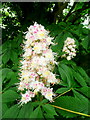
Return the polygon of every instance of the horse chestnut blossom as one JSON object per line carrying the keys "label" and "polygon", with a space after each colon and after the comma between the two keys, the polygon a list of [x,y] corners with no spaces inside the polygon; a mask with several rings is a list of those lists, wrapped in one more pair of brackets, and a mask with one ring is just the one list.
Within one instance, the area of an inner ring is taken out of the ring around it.
{"label": "horse chestnut blossom", "polygon": [[60,57],[64,57],[68,60],[72,60],[71,59],[76,56],[76,52],[75,47],[76,47],[75,42],[75,40],[69,37],[65,40],[63,50],[61,51],[66,52]]}
{"label": "horse chestnut blossom", "polygon": [[40,25],[35,22],[34,25],[31,25],[26,33],[25,37],[26,41],[25,39],[23,46],[24,54],[22,56],[22,60],[20,62],[21,64],[19,76],[20,76],[20,82],[18,88],[21,92],[21,99],[20,103],[22,104],[26,103],[25,104],[30,101],[39,93],[43,96],[50,101],[53,101],[53,96],[55,96],[54,91],[53,93],[53,88],[51,88],[51,85],[57,84],[59,83],[59,79],[56,79],[56,75],[53,72],[54,65],[57,64],[54,57],[57,54],[51,51],[53,50],[50,49],[50,45],[55,43],[52,42],[53,38],[49,36],[49,32],[46,30],[45,30],[44,26]]}

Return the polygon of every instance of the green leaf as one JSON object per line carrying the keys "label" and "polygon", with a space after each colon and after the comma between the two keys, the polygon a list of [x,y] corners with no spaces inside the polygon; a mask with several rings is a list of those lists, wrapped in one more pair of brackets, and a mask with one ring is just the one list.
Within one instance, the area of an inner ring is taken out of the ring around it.
{"label": "green leaf", "polygon": [[89,95],[90,87],[86,86],[86,87],[77,88],[76,90],[80,91],[80,92],[89,98],[90,98],[90,93]]}
{"label": "green leaf", "polygon": [[18,82],[18,80],[16,76],[15,72],[9,72],[7,75],[7,79],[10,79],[9,84],[8,82],[7,87],[11,87],[9,86],[13,85]]}
{"label": "green leaf", "polygon": [[55,36],[54,37],[61,33],[62,31],[61,26],[57,25],[59,24],[55,25],[57,24],[53,24],[51,25],[50,25],[46,28],[50,29],[48,30],[52,29],[51,33],[50,31],[51,36]]}
{"label": "green leaf", "polygon": [[81,43],[83,47],[87,50],[89,46],[89,39],[87,35],[84,39],[83,41],[82,39],[82,43]]}
{"label": "green leaf", "polygon": [[[75,97],[79,98],[83,102],[87,104],[88,104],[88,99],[84,96],[78,92],[76,91],[77,90],[77,88],[73,89],[73,93],[74,93]],[[75,89],[76,89],[76,90]]]}
{"label": "green leaf", "polygon": [[12,49],[10,56],[10,60],[11,58],[12,62],[17,62],[18,58],[18,57],[17,53],[13,50]]}
{"label": "green leaf", "polygon": [[51,119],[55,119],[55,118],[52,114],[46,113],[44,113],[45,119],[48,119],[46,120],[53,118]]}
{"label": "green leaf", "polygon": [[12,90],[9,90],[5,91],[2,95],[2,102],[8,102],[15,101],[18,97],[20,95],[16,94],[18,93]]}
{"label": "green leaf", "polygon": [[5,113],[8,109],[7,104],[2,104],[2,115],[6,114]]}
{"label": "green leaf", "polygon": [[41,102],[41,105],[47,103],[49,101],[47,99],[43,99]]}
{"label": "green leaf", "polygon": [[60,88],[58,89],[57,89],[55,93],[63,93],[68,90],[70,89],[66,88]]}
{"label": "green leaf", "polygon": [[66,27],[66,23],[64,22],[60,22],[59,25],[62,26]]}
{"label": "green leaf", "polygon": [[17,118],[30,118],[30,116],[33,111],[33,107],[31,101],[30,103],[24,104],[20,110],[19,114]]}
{"label": "green leaf", "polygon": [[77,67],[77,69],[86,82],[90,84],[90,78],[89,77],[83,68],[79,67]]}
{"label": "green leaf", "polygon": [[17,103],[16,105],[15,105],[8,109],[2,117],[3,118],[17,118],[18,112],[19,114],[19,108]]}
{"label": "green leaf", "polygon": [[75,72],[73,74],[78,83],[82,86],[87,86],[85,79],[83,79],[83,78],[79,73]]}
{"label": "green leaf", "polygon": [[[60,107],[70,110],[78,112],[80,112],[84,111],[85,107],[84,106],[82,102],[81,104],[81,101],[77,98],[69,96],[63,96],[58,98],[57,98],[53,104]],[[77,116],[77,114],[73,113],[63,110],[56,108],[58,109],[56,109],[58,113],[62,115],[64,117],[68,118],[72,118]]]}
{"label": "green leaf", "polygon": [[65,34],[61,33],[55,38],[55,43],[58,43],[56,45],[52,45],[52,47],[51,47],[53,51],[59,54],[60,54],[64,43],[64,38],[61,37]]}
{"label": "green leaf", "polygon": [[47,113],[45,114],[48,114],[48,117],[51,117],[55,115],[59,115],[56,113],[54,106],[53,108],[50,104],[46,104],[42,106],[43,110]]}
{"label": "green leaf", "polygon": [[83,34],[88,35],[89,34],[89,30],[85,28],[82,29]]}
{"label": "green leaf", "polygon": [[[1,78],[3,82],[4,83],[8,81],[8,82],[5,87],[7,88],[13,85],[18,82],[18,80],[16,76],[17,74],[10,69],[8,68],[2,68],[4,69],[0,70],[0,73],[2,78]],[[6,79],[5,80],[5,78],[6,78]]]}
{"label": "green leaf", "polygon": [[71,66],[76,66],[76,63],[75,62],[70,60],[71,61],[69,61],[65,59],[64,59],[59,63],[64,64]]}
{"label": "green leaf", "polygon": [[10,51],[5,52],[2,56],[2,60],[5,65],[9,60],[10,58]]}
{"label": "green leaf", "polygon": [[84,96],[75,90],[73,89],[74,96],[78,99],[80,100],[83,105],[84,109],[83,110],[84,113],[88,114],[88,106],[89,100]]}
{"label": "green leaf", "polygon": [[58,69],[61,76],[61,78],[65,84],[66,83],[68,86],[67,82],[67,78],[65,72],[62,68],[58,66]]}
{"label": "green leaf", "polygon": [[0,73],[2,73],[2,82],[7,76],[7,74],[12,72],[12,70],[8,68],[2,68],[4,69],[0,70]]}
{"label": "green leaf", "polygon": [[7,41],[1,45],[0,48],[1,49],[0,54],[5,53],[7,49],[8,45],[8,41]]}
{"label": "green leaf", "polygon": [[40,106],[39,106],[31,113],[30,118],[37,118],[35,119],[39,118],[43,118],[43,114]]}
{"label": "green leaf", "polygon": [[41,103],[40,101],[35,101],[37,102],[32,102],[32,106],[35,107],[39,106]]}
{"label": "green leaf", "polygon": [[68,86],[71,87],[74,85],[74,82],[72,70],[71,68],[64,64],[59,64],[59,68],[60,67],[63,69],[64,73],[64,75],[66,75]]}

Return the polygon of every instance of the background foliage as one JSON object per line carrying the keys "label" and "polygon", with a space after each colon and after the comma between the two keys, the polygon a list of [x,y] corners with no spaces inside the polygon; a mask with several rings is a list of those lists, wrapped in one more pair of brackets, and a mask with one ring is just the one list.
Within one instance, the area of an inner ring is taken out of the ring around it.
{"label": "background foliage", "polygon": [[[67,111],[68,110],[79,112],[79,113],[90,114],[89,108],[90,102],[90,97],[89,93],[90,89],[90,46],[89,34],[90,30],[82,24],[84,21],[89,15],[90,10],[89,5],[88,3],[80,2],[75,2],[72,6],[70,3],[66,2],[65,3],[61,2],[50,2],[40,3],[42,2],[22,3],[17,2],[13,3],[14,2],[10,3],[3,3],[0,7],[2,14],[0,21],[0,23],[2,19],[2,24],[0,24],[0,25],[2,29],[2,40],[3,38],[2,44],[0,47],[0,49],[2,49],[0,53],[1,57],[2,60],[0,73],[2,77],[2,117],[5,118],[46,118],[44,119],[52,118],[56,119],[61,118],[66,119],[64,118],[69,118],[69,120],[74,119],[88,119],[88,117]],[[61,80],[62,81],[58,85],[54,86],[54,92],[55,90],[58,95],[60,94],[60,96],[52,103],[47,103],[49,102],[45,99],[42,101],[30,102],[22,107],[18,107],[18,103],[20,98],[20,94],[17,91],[16,83],[20,82],[19,81],[18,78],[18,74],[19,66],[18,68],[20,57],[21,52],[22,54],[22,50],[20,46],[21,45],[24,38],[24,34],[23,32],[27,31],[27,27],[28,27],[35,22],[35,21],[40,24],[44,25],[46,29],[50,31],[51,36],[55,37],[54,42],[57,43],[55,46],[51,46],[52,50],[58,54],[57,60],[59,64],[55,67],[55,71],[54,72],[58,74],[58,76]],[[60,57],[62,54],[62,49],[65,41],[67,37],[71,37],[72,39],[73,37],[76,42],[77,48],[77,56],[71,60],[69,61]],[[59,106],[59,108],[55,108],[55,106]],[[60,107],[65,109],[60,109]]]}

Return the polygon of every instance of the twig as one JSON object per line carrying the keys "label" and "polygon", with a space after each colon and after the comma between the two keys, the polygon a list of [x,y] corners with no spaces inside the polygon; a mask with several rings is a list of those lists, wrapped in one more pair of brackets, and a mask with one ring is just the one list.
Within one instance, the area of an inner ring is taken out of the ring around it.
{"label": "twig", "polygon": [[70,88],[70,89],[59,95],[52,100],[54,100],[63,95],[72,90],[72,88]]}
{"label": "twig", "polygon": [[73,113],[78,114],[84,116],[90,117],[90,115],[89,115],[82,113],[70,110],[57,106],[53,105],[50,106],[52,106],[59,109]]}

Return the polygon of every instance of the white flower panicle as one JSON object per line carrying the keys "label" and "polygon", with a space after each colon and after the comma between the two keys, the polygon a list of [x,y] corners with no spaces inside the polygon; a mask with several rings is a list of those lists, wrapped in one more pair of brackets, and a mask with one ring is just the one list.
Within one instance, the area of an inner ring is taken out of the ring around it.
{"label": "white flower panicle", "polygon": [[28,102],[32,100],[32,98],[40,92],[44,97],[50,101],[52,101],[55,94],[53,92],[53,88],[50,87],[51,83],[52,85],[58,83],[59,81],[55,76],[52,71],[53,71],[54,64],[57,64],[54,57],[55,53],[54,54],[50,48],[50,45],[55,43],[52,42],[53,38],[52,39],[49,35],[49,32],[44,29],[44,26],[40,25],[35,22],[33,26],[32,24],[28,29],[27,33],[25,37],[26,41],[24,41],[23,50],[24,50],[24,54],[22,56],[23,59],[19,62],[21,63],[20,71],[19,76],[20,74],[20,82],[18,88],[18,90],[23,91],[21,92],[26,91],[24,94],[21,94],[22,97],[20,103],[23,104]]}
{"label": "white flower panicle", "polygon": [[75,42],[75,40],[69,37],[65,40],[63,50],[61,51],[66,52],[60,57],[64,57],[68,60],[72,60],[71,59],[76,56],[76,52],[75,47],[76,47]]}

